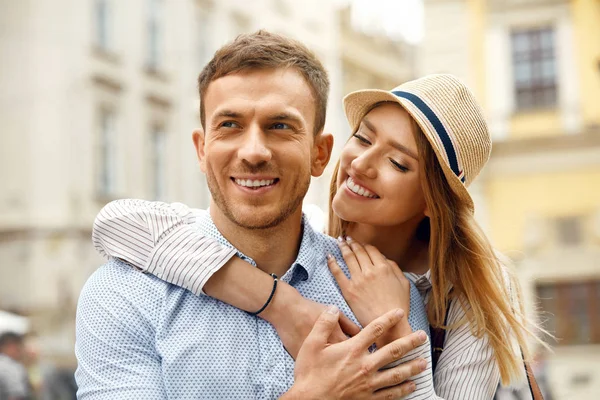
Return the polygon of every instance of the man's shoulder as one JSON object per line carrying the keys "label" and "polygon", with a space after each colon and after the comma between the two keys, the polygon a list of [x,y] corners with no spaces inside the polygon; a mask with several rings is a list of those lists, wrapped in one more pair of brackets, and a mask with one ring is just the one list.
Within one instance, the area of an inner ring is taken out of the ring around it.
{"label": "man's shoulder", "polygon": [[87,303],[100,304],[104,307],[121,309],[125,307],[142,311],[152,311],[161,305],[170,285],[152,275],[143,273],[126,262],[119,259],[112,258],[99,268],[89,277],[80,294],[79,305],[81,306]]}
{"label": "man's shoulder", "polygon": [[313,238],[314,241],[322,246],[324,251],[327,253],[330,253],[335,256],[340,255],[341,257],[341,253],[339,249],[338,243],[336,239],[322,232],[314,231]]}

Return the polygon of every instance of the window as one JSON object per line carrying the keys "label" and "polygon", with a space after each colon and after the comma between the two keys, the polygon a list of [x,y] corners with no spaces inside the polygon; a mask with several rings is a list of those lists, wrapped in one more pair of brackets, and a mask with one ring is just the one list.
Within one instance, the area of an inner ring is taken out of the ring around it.
{"label": "window", "polygon": [[148,41],[146,61],[148,68],[153,71],[158,70],[161,64],[162,50],[164,35],[162,20],[163,14],[162,8],[163,4],[163,0],[147,0],[148,11],[146,24]]}
{"label": "window", "polygon": [[511,36],[514,83],[517,109],[522,110],[551,107],[555,106],[557,101],[557,94],[556,59],[554,43],[554,30],[550,28],[515,31]]}
{"label": "window", "polygon": [[590,281],[555,283],[538,285],[537,294],[540,301],[541,315],[544,328],[558,338],[558,345],[600,344],[600,279]]}
{"label": "window", "polygon": [[95,21],[95,42],[98,47],[103,50],[107,50],[111,48],[111,12],[109,0],[96,0],[94,5]]}
{"label": "window", "polygon": [[577,245],[581,244],[583,240],[582,223],[582,219],[578,217],[569,216],[571,217],[561,217],[556,219],[556,230],[558,241],[561,244],[571,246]]}
{"label": "window", "polygon": [[166,136],[163,128],[159,126],[155,126],[152,130],[151,135],[151,152],[150,156],[151,162],[151,178],[152,194],[155,200],[164,200],[166,193],[166,167],[167,155]]}
{"label": "window", "polygon": [[99,157],[98,180],[98,191],[100,196],[105,197],[109,197],[115,195],[116,187],[116,173],[117,169],[116,162],[117,143],[116,130],[116,116],[114,111],[109,109],[101,109],[98,122],[99,126]]}

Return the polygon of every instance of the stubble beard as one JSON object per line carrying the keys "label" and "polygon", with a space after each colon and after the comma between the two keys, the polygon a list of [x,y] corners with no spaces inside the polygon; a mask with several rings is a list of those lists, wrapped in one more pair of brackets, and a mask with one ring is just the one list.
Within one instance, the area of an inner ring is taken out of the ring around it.
{"label": "stubble beard", "polygon": [[296,190],[296,195],[289,199],[286,203],[281,205],[280,212],[272,216],[259,217],[260,213],[254,218],[251,216],[245,217],[234,211],[236,207],[224,196],[223,191],[220,187],[212,168],[208,167],[206,174],[207,184],[213,200],[222,213],[233,223],[241,228],[249,230],[264,230],[276,227],[288,219],[291,215],[295,213],[301,205],[310,185],[310,175],[309,175],[295,186]]}

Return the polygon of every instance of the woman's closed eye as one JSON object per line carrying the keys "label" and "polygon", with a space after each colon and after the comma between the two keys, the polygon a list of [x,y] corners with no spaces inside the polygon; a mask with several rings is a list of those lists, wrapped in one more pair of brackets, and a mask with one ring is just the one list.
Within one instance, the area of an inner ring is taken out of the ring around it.
{"label": "woman's closed eye", "polygon": [[370,145],[372,144],[369,140],[362,136],[357,133],[356,133],[352,136],[359,140],[362,144],[366,145]]}
{"label": "woman's closed eye", "polygon": [[402,172],[406,172],[409,171],[409,168],[408,168],[397,161],[393,159],[390,159],[390,161],[394,168]]}

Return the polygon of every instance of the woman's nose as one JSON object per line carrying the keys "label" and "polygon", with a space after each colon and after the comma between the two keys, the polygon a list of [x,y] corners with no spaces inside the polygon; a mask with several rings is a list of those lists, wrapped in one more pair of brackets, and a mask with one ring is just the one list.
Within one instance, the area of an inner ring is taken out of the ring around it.
{"label": "woman's nose", "polygon": [[354,173],[368,178],[372,179],[376,178],[377,174],[377,170],[373,163],[373,157],[367,150],[354,159],[351,163],[351,168]]}

